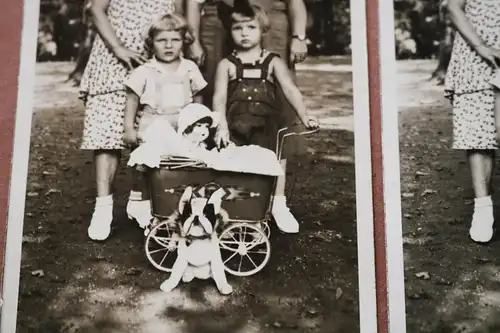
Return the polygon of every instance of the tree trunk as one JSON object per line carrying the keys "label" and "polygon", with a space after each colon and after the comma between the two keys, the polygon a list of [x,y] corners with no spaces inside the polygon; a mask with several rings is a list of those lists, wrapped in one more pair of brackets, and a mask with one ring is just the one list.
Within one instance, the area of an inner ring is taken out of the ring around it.
{"label": "tree trunk", "polygon": [[82,33],[80,37],[80,42],[78,54],[75,67],[73,71],[69,74],[68,81],[72,81],[75,86],[79,85],[85,68],[89,58],[93,43],[96,33],[92,26],[89,12],[91,4],[91,0],[85,0],[84,7],[82,14]]}
{"label": "tree trunk", "polygon": [[443,0],[440,5],[440,18],[443,23],[442,25],[444,30],[443,32],[443,36],[440,43],[438,54],[438,64],[432,75],[432,78],[437,80],[438,84],[443,85],[445,77],[447,68],[450,61],[452,50],[455,31],[454,27],[452,25],[446,9],[447,0]]}

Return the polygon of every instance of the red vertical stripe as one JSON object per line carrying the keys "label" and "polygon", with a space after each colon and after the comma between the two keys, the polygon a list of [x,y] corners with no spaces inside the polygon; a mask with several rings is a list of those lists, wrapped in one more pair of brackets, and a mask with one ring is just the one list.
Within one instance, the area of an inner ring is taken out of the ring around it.
{"label": "red vertical stripe", "polygon": [[387,282],[386,236],[385,231],[384,197],[382,145],[382,123],[380,71],[379,40],[379,27],[378,0],[366,0],[366,10],[368,58],[370,116],[372,167],[372,183],[374,228],[375,262],[377,309],[377,333],[388,333],[388,305]]}

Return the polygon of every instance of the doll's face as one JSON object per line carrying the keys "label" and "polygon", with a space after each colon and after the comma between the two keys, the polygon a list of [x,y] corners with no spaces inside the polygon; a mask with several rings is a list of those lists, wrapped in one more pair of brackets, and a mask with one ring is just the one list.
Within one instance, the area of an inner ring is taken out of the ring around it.
{"label": "doll's face", "polygon": [[200,122],[195,124],[194,124],[192,132],[188,135],[191,141],[195,143],[199,143],[203,142],[208,138],[209,134],[209,124]]}

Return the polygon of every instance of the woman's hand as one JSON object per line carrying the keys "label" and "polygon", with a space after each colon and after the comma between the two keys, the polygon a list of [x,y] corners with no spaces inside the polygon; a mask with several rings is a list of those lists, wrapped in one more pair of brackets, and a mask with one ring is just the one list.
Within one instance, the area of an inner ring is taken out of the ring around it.
{"label": "woman's hand", "polygon": [[476,50],[481,57],[487,61],[495,68],[499,68],[500,64],[500,50],[484,45],[481,45],[477,47],[476,46]]}
{"label": "woman's hand", "polygon": [[146,58],[139,53],[129,49],[123,46],[120,46],[113,48],[113,52],[117,58],[121,61],[127,66],[130,71],[134,68],[133,63],[140,65],[146,62],[147,60]]}
{"label": "woman's hand", "polygon": [[290,59],[292,63],[300,63],[304,61],[307,57],[308,52],[307,43],[305,40],[300,40],[296,38],[292,38],[290,46]]}
{"label": "woman's hand", "polygon": [[123,140],[126,145],[131,146],[137,145],[139,142],[138,135],[138,131],[135,129],[129,129],[124,131]]}
{"label": "woman's hand", "polygon": [[195,41],[194,43],[190,45],[189,50],[189,55],[192,61],[194,61],[198,66],[202,66],[205,60],[205,51],[203,47],[199,41]]}

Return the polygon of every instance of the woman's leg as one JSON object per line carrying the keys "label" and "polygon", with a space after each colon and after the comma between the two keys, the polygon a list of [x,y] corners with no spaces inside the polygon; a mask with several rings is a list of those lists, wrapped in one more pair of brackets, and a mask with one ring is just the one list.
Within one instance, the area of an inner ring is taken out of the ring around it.
{"label": "woman's leg", "polygon": [[108,238],[111,230],[111,225],[113,218],[113,201],[112,186],[114,181],[120,158],[120,150],[94,150],[94,159],[96,174],[96,179],[97,197],[94,211],[88,231],[88,236],[94,240],[104,240]]}
{"label": "woman's leg", "polygon": [[492,179],[495,154],[493,150],[468,150],[467,155],[475,197],[475,203],[470,232],[470,237],[477,242],[486,242],[490,241],[493,235],[493,225],[494,221],[493,210],[493,205],[491,197]]}

